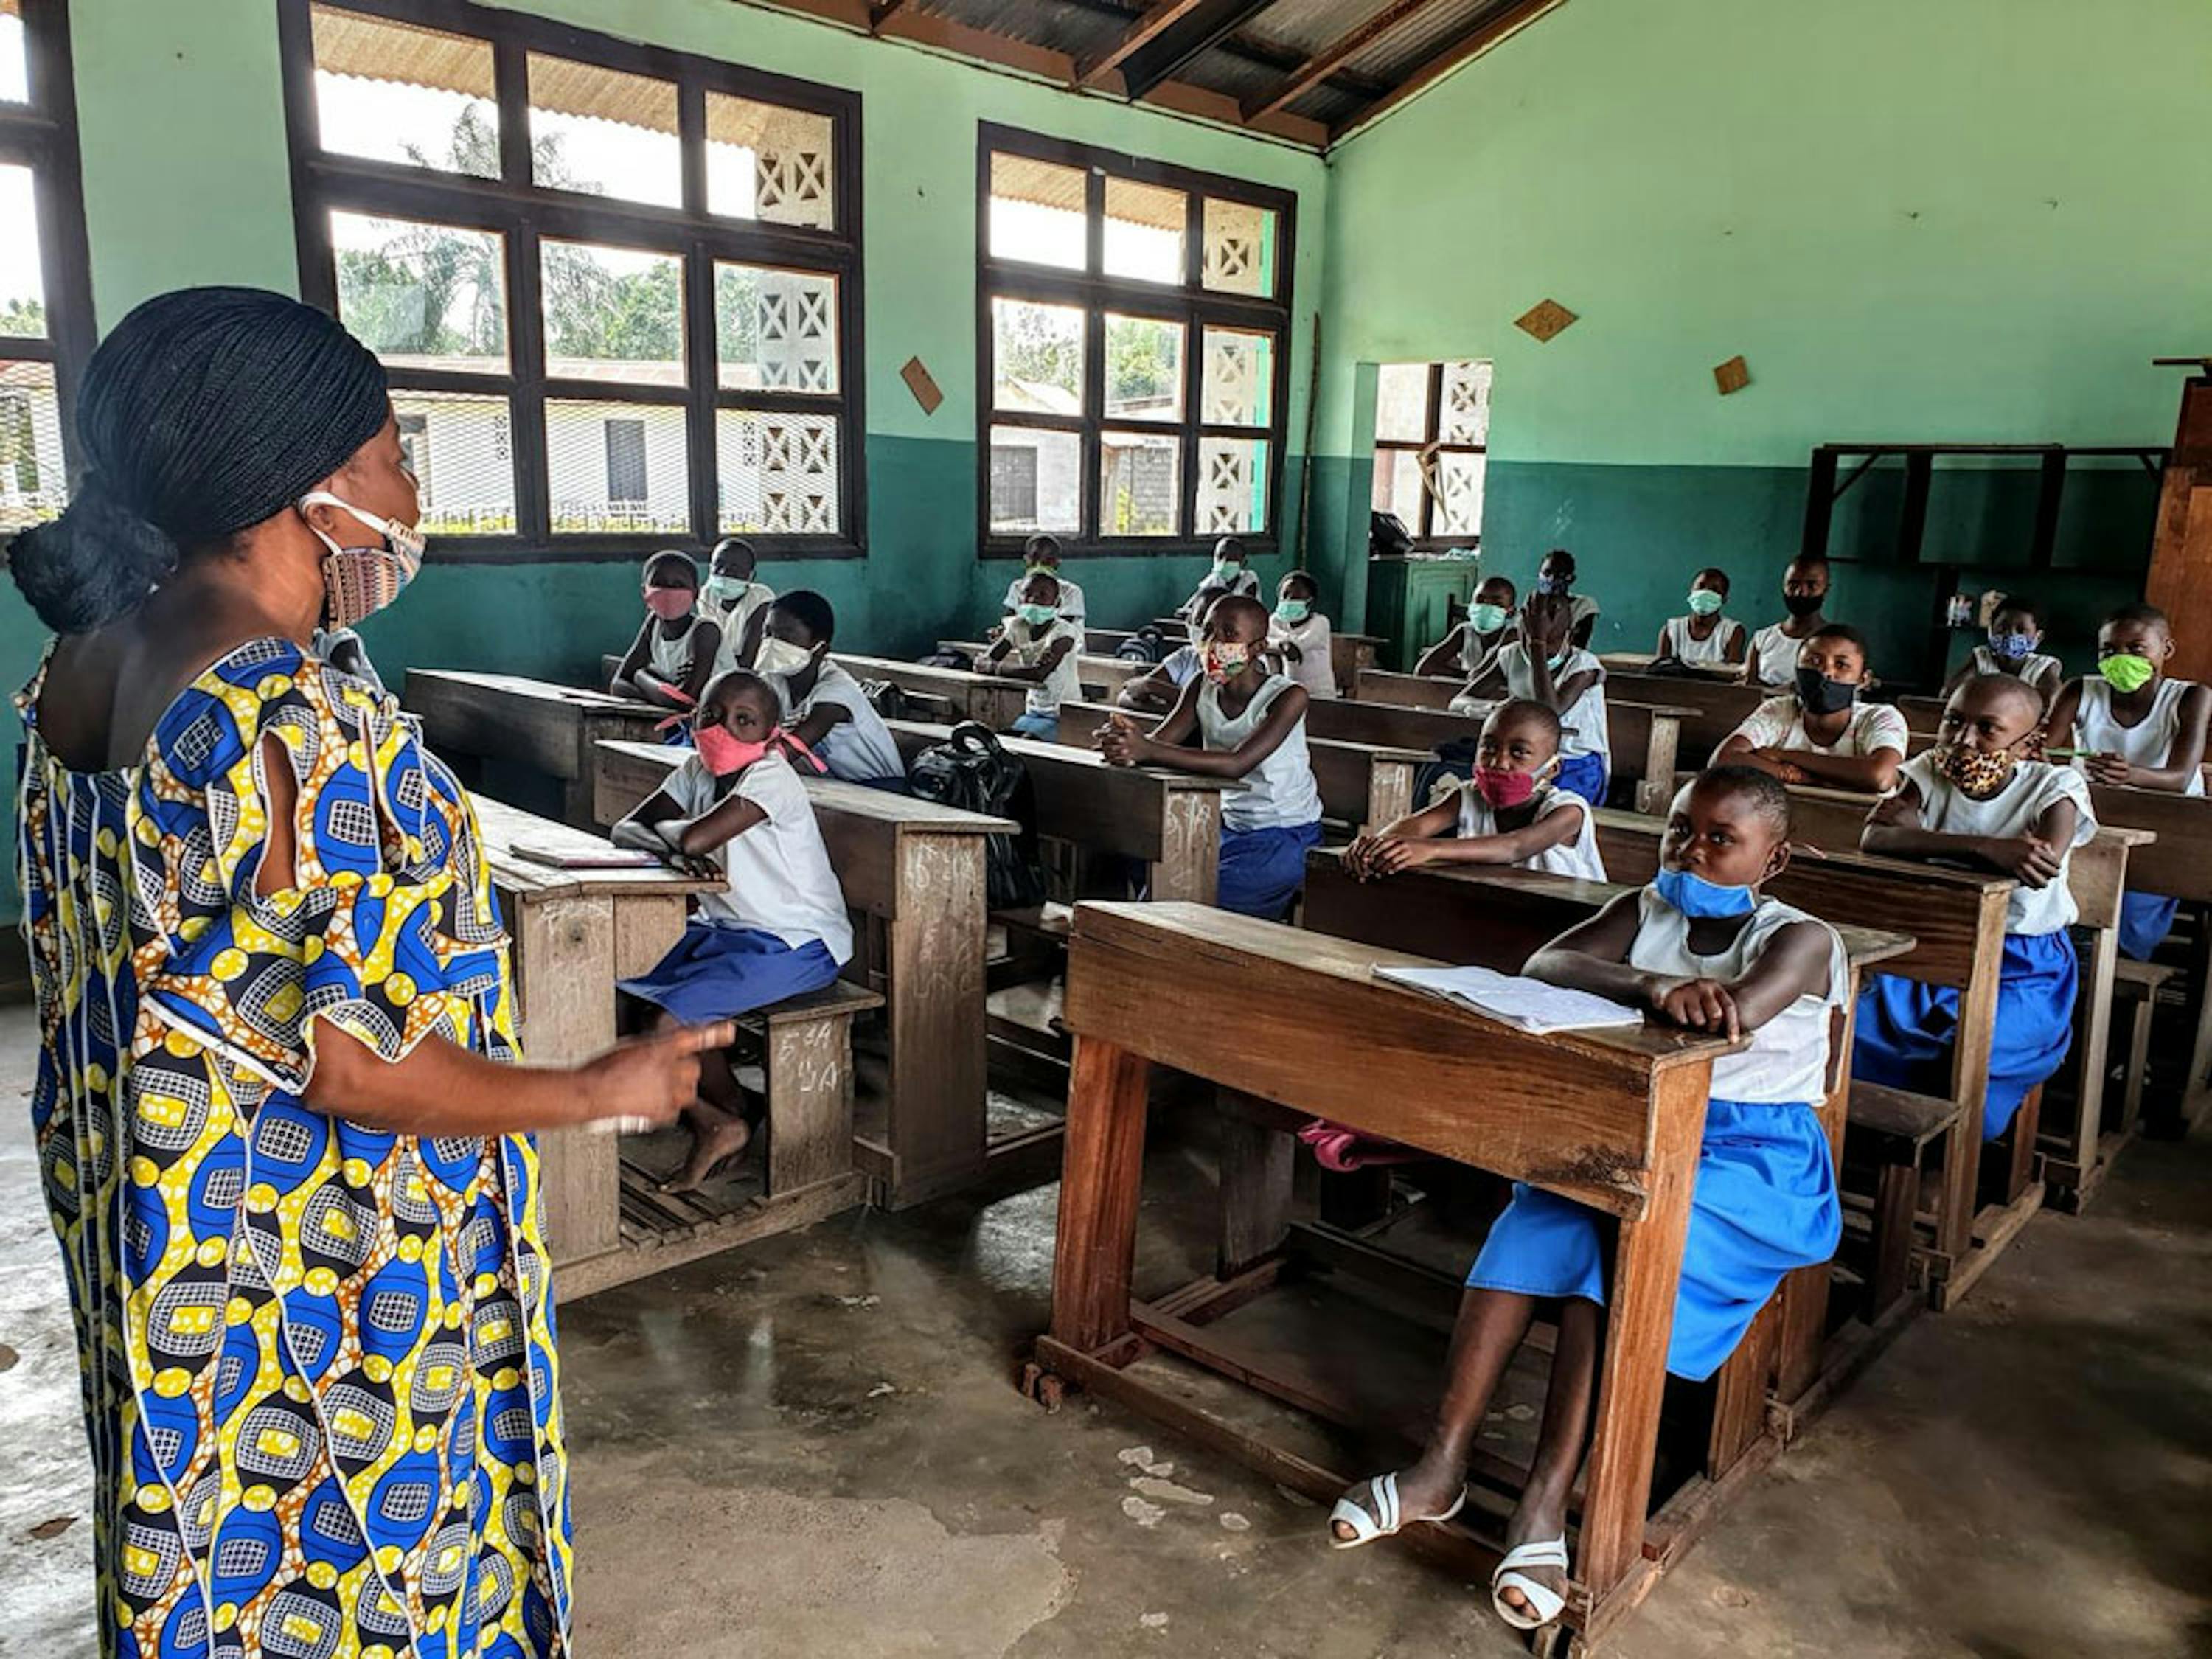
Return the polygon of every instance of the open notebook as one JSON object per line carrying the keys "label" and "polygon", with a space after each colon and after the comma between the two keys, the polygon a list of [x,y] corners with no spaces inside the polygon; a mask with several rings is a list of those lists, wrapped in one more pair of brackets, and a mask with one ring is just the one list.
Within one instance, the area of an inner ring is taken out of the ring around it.
{"label": "open notebook", "polygon": [[606,845],[596,848],[568,847],[517,842],[510,844],[509,851],[517,858],[563,870],[628,869],[654,869],[661,867],[662,861],[648,852]]}
{"label": "open notebook", "polygon": [[1422,968],[1378,965],[1374,971],[1376,977],[1471,1007],[1486,1015],[1534,1034],[1541,1035],[1561,1030],[1631,1026],[1642,1023],[1640,1011],[1593,994],[1507,975],[1478,966]]}

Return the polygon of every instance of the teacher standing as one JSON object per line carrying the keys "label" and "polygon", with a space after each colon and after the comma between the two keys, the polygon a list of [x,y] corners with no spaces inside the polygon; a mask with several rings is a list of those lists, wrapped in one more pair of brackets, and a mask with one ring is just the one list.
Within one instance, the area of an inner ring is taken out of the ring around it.
{"label": "teacher standing", "polygon": [[716,1028],[618,1048],[574,1069],[516,1067],[508,953],[468,798],[380,689],[311,654],[318,629],[346,629],[398,597],[420,565],[416,499],[378,361],[327,314],[262,290],[199,288],[161,296],[132,311],[91,359],[76,408],[87,477],[68,512],[12,544],[10,573],[56,639],[18,704],[28,732],[17,830],[42,1047],[32,1117],[76,1318],[94,1470],[98,1615],[103,1654],[207,1659],[229,1655],[554,1656],[566,1652],[572,1565],[556,1353],[536,1153],[526,1131],[623,1118],[667,1121],[695,1094],[697,1050],[730,1039]]}

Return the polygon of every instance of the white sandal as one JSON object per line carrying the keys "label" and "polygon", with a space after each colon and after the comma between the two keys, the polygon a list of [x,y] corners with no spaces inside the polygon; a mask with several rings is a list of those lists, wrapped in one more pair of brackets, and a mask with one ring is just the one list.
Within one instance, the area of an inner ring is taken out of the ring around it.
{"label": "white sandal", "polygon": [[[1437,1516],[1408,1518],[1403,1516],[1398,1494],[1395,1472],[1371,1478],[1368,1483],[1373,1513],[1353,1501],[1350,1494],[1338,1498],[1329,1516],[1331,1546],[1339,1550],[1357,1548],[1396,1534],[1407,1525],[1420,1522],[1442,1522],[1453,1519],[1465,1505],[1467,1496],[1464,1486],[1448,1510]],[[1336,1536],[1334,1524],[1340,1521],[1352,1528],[1355,1535],[1348,1540]]]}
{"label": "white sandal", "polygon": [[[1557,1620],[1566,1602],[1565,1595],[1532,1579],[1518,1569],[1532,1567],[1556,1567],[1565,1571],[1570,1564],[1564,1534],[1553,1540],[1527,1542],[1506,1553],[1493,1572],[1491,1587],[1493,1609],[1503,1620],[1516,1630],[1534,1632]],[[1527,1613],[1503,1601],[1503,1591],[1509,1588],[1518,1590],[1530,1606]]]}

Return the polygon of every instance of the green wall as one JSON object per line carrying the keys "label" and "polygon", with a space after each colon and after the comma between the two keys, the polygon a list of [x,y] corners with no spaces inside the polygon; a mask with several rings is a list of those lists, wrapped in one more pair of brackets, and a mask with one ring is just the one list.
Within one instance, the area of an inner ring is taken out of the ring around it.
{"label": "green wall", "polygon": [[[1360,363],[1478,356],[1496,362],[1485,539],[1489,567],[1524,580],[1547,545],[1570,545],[1607,611],[1603,644],[1645,651],[1703,563],[1730,568],[1741,610],[1765,621],[1803,520],[1805,457],[1814,443],[1856,440],[2165,443],[2172,434],[2178,376],[2149,366],[2153,355],[2203,350],[2212,336],[2212,150],[2203,125],[2212,73],[2212,8],[2197,0],[1701,0],[1662,5],[1571,0],[1335,152],[1329,217],[1317,528],[1316,564],[1354,552],[1368,477],[1354,392]],[[2150,530],[2151,483],[2138,470],[2087,478],[2069,508],[2058,574],[1970,569],[1966,584],[2035,589],[2063,609],[2058,641],[2079,663],[2097,611],[2135,593]],[[1926,552],[1968,564],[2005,557],[2024,541],[2025,487],[1989,476],[1941,479]],[[1871,626],[1900,674],[1925,646],[1936,584],[1925,572],[1871,562],[1838,567],[1835,610]],[[1894,520],[1891,485],[1874,480],[1839,519],[1838,550],[1877,556]],[[1512,319],[1548,295],[1581,318],[1547,345],[1514,329]],[[1721,398],[1711,369],[1741,352],[1752,386]]]}
{"label": "green wall", "polygon": [[[1054,88],[725,0],[535,0],[515,9],[625,37],[858,90],[861,95],[869,556],[866,560],[772,562],[765,578],[781,587],[817,586],[837,606],[842,637],[859,648],[905,652],[994,619],[1011,566],[977,559],[975,349],[975,149],[978,121],[1006,123],[1296,191],[1299,222],[1288,427],[1293,447],[1304,432],[1313,315],[1319,307],[1328,171],[1312,154]],[[297,291],[274,0],[70,0],[95,313],[103,331],[144,297],[188,283],[231,282]],[[566,678],[593,672],[600,653],[626,646],[640,611],[629,564],[442,565],[434,562],[404,602],[364,631],[381,665],[480,665]],[[1100,623],[1172,609],[1203,571],[1198,558],[1084,561],[1078,573]],[[9,585],[0,594],[0,681],[19,685],[33,666],[43,632]],[[945,395],[935,414],[924,416],[896,373],[910,356],[924,360]],[[1295,509],[1298,460],[1280,471],[1285,524]],[[15,913],[12,865],[0,875],[0,910]]]}

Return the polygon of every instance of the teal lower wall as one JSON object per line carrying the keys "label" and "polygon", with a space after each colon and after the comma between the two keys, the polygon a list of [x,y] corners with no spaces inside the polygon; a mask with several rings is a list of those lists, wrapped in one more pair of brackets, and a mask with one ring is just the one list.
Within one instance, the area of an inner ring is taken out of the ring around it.
{"label": "teal lower wall", "polygon": [[[1727,569],[1735,587],[1730,612],[1757,626],[1778,617],[1781,573],[1801,544],[1808,480],[1804,468],[1492,462],[1487,471],[1484,522],[1485,568],[1526,589],[1545,550],[1562,545],[1577,555],[1581,585],[1604,605],[1595,643],[1600,650],[1650,651],[1666,618],[1680,613],[1692,575],[1707,564]],[[2031,572],[2015,562],[2032,525],[2036,483],[2021,471],[1941,472],[1931,495],[1923,565],[1954,561],[1965,568],[1964,586],[2034,593],[2051,610],[2046,645],[2078,672],[2092,662],[2097,623],[2111,608],[2139,597],[2156,500],[2157,479],[2133,464],[2069,477],[2051,570]],[[1935,569],[1894,562],[1899,479],[1883,471],[1869,474],[1840,503],[1832,526],[1833,587],[1828,614],[1860,627],[1872,640],[1877,672],[1893,683],[1919,678],[1941,579]],[[1313,562],[1364,590],[1354,551],[1364,534],[1369,466],[1326,457],[1316,467]],[[1364,616],[1364,592],[1347,592],[1340,607],[1344,627]],[[1953,662],[1974,641],[1963,635],[1951,641]]]}

